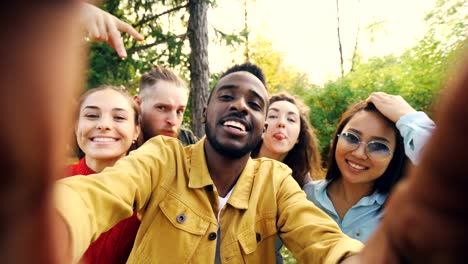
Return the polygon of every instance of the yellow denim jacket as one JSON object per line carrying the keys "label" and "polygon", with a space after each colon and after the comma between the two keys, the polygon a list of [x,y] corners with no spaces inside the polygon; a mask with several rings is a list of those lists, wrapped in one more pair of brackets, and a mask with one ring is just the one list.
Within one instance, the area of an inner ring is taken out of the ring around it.
{"label": "yellow denim jacket", "polygon": [[134,209],[138,211],[142,222],[128,263],[213,263],[215,259],[216,243],[220,239],[220,258],[223,263],[275,263],[275,234],[279,234],[285,244],[301,263],[337,263],[344,257],[358,252],[362,247],[361,243],[346,236],[333,220],[307,200],[305,194],[291,176],[291,170],[285,164],[269,159],[249,159],[235,186],[226,206],[220,214],[220,237],[217,234],[218,193],[209,175],[204,152],[204,138],[199,143],[184,148],[176,139],[158,136],[148,142],[99,174],[84,177],[80,176],[68,178],[58,181],[56,191],[56,206],[70,228],[74,260],[78,260],[90,243],[120,220],[132,215]]}

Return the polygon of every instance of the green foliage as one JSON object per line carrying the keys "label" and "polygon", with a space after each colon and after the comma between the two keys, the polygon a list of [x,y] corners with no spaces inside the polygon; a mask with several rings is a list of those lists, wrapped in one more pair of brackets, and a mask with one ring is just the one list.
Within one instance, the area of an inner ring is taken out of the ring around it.
{"label": "green foliage", "polygon": [[91,45],[90,69],[88,73],[88,88],[106,84],[123,85],[129,87],[134,91],[137,87],[138,79],[142,72],[148,71],[154,63],[174,68],[184,74],[188,73],[188,41],[186,41],[186,27],[188,20],[186,5],[189,1],[161,1],[163,2],[140,0],[129,1],[125,0],[110,0],[105,2],[102,8],[110,13],[132,25],[145,37],[145,43],[138,42],[124,33],[123,38],[129,57],[123,60],[117,57],[114,51],[106,44],[99,43]]}
{"label": "green foliage", "polygon": [[299,263],[297,261],[289,250],[284,246],[281,249],[281,254],[283,257],[283,263],[286,264],[295,264]]}
{"label": "green foliage", "polygon": [[324,162],[326,158],[330,141],[339,119],[341,115],[348,106],[350,104],[355,100],[354,94],[350,86],[350,83],[345,80],[338,80],[340,81],[330,82],[325,85],[323,89],[316,89],[314,92],[310,93],[306,102],[310,109],[310,120],[312,125],[315,129]]}

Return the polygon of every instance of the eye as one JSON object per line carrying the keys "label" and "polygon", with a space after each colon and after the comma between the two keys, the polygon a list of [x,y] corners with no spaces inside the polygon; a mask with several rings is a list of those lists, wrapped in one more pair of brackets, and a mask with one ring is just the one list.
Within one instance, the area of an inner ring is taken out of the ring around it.
{"label": "eye", "polygon": [[186,109],[180,109],[176,111],[176,114],[179,115],[179,116],[184,114],[185,110]]}
{"label": "eye", "polygon": [[122,121],[128,119],[126,117],[122,116],[114,116],[114,120],[118,121]]}
{"label": "eye", "polygon": [[289,118],[287,119],[289,122],[296,123],[296,119],[292,118]]}
{"label": "eye", "polygon": [[160,105],[155,106],[156,109],[161,111],[165,111],[166,110],[166,106]]}
{"label": "eye", "polygon": [[223,94],[218,97],[221,101],[230,101],[234,99],[234,97],[230,95],[226,94]]}
{"label": "eye", "polygon": [[348,143],[353,144],[359,144],[360,140],[359,137],[351,133],[347,132],[343,132],[342,134],[341,132],[341,135]]}
{"label": "eye", "polygon": [[249,106],[253,109],[258,111],[262,109],[261,108],[260,104],[254,101],[250,102],[249,101]]}
{"label": "eye", "polygon": [[279,117],[277,115],[271,114],[267,116],[267,119],[276,119]]}
{"label": "eye", "polygon": [[368,151],[370,152],[386,154],[386,153],[390,153],[390,151],[389,147],[385,144],[381,142],[376,141],[372,141],[368,143]]}
{"label": "eye", "polygon": [[84,117],[88,119],[95,119],[99,118],[99,115],[97,114],[91,113],[87,113],[89,114],[85,114]]}

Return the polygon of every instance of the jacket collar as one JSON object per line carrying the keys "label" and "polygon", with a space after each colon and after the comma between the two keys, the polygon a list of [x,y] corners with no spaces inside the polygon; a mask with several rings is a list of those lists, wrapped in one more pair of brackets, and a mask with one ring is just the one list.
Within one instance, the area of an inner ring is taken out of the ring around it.
{"label": "jacket collar", "polygon": [[[207,137],[203,137],[198,143],[192,145],[191,166],[189,173],[189,188],[203,188],[207,186],[215,187],[208,170],[204,150],[204,143]],[[255,162],[250,158],[249,158],[238,180],[228,201],[229,204],[238,209],[248,209],[249,200],[255,174]]]}

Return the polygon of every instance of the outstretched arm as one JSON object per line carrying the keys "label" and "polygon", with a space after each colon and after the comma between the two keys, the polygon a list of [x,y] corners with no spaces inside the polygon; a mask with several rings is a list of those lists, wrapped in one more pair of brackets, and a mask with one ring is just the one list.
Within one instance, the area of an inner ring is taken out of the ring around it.
{"label": "outstretched arm", "polygon": [[121,36],[121,32],[126,32],[138,40],[143,40],[143,38],[133,27],[114,16],[88,3],[83,3],[80,13],[81,22],[84,26],[90,38],[96,41],[107,41],[111,47],[115,49],[120,57],[125,58],[127,55]]}

